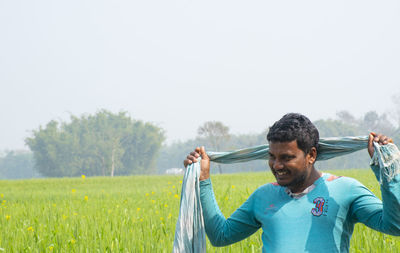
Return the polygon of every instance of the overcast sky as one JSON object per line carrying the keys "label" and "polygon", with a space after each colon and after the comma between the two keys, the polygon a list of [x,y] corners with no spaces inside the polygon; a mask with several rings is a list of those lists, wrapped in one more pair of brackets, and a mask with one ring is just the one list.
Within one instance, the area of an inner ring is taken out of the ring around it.
{"label": "overcast sky", "polygon": [[24,140],[34,130],[52,120],[68,120],[70,114],[94,113],[102,108],[115,112],[128,111],[133,118],[156,123],[166,130],[168,143],[195,137],[199,125],[208,120],[219,120],[230,127],[232,133],[258,133],[288,112],[299,112],[309,116],[311,120],[334,118],[337,111],[346,110],[359,117],[369,110],[385,112],[393,107],[391,95],[400,92],[400,1],[234,1],[152,0],[148,1],[122,0],[117,1],[85,0],[56,1],[52,0],[0,0],[0,149],[25,149]]}

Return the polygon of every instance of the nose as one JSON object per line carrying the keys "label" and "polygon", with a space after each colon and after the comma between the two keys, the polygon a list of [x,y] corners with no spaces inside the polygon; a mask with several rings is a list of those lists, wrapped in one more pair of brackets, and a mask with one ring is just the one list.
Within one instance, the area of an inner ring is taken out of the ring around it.
{"label": "nose", "polygon": [[279,162],[279,159],[275,159],[272,163],[272,168],[275,170],[279,170],[284,168],[283,164],[280,160]]}

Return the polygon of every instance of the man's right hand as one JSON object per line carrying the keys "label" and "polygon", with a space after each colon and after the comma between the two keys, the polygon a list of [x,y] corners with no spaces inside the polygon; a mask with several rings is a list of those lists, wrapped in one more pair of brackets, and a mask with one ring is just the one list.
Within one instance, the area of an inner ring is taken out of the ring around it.
{"label": "man's right hand", "polygon": [[184,164],[185,168],[189,165],[197,162],[197,158],[201,157],[201,161],[200,165],[201,169],[200,176],[199,180],[201,181],[205,180],[209,178],[210,168],[210,160],[207,154],[206,153],[205,149],[202,145],[202,147],[198,147],[186,157],[188,158],[184,160]]}

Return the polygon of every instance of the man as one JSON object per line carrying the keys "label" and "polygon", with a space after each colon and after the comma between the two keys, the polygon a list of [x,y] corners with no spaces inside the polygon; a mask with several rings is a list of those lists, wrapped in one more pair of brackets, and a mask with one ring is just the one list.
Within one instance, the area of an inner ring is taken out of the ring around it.
{"label": "man", "polygon": [[[343,177],[338,177],[316,170],[314,166],[318,151],[319,132],[307,117],[299,114],[290,113],[284,116],[271,127],[267,136],[270,156],[269,165],[277,182],[264,185],[260,187],[227,219],[222,215],[215,200],[209,176],[210,162],[204,147],[198,148],[188,156],[184,163],[185,167],[194,162],[201,156],[200,192],[206,232],[211,243],[215,246],[225,246],[239,241],[249,236],[262,227],[263,252],[348,252],[350,240],[356,222],[361,222],[376,230],[393,235],[400,235],[400,180],[399,169],[393,178],[383,178],[381,188],[383,202],[371,193],[368,189],[355,179]],[[383,146],[393,141],[387,136],[371,133],[369,138],[368,151],[372,158],[374,152],[373,141]],[[379,170],[378,164],[370,164],[373,170]]]}

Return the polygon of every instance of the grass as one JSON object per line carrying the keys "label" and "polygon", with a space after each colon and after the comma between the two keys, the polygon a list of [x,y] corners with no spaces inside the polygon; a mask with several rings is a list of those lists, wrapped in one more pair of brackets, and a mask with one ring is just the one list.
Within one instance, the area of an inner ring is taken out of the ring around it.
{"label": "grass", "polygon": [[[0,252],[171,252],[176,222],[178,217],[182,176],[134,176],[136,177],[42,179],[10,181],[0,181]],[[274,180],[271,174],[267,173],[256,173],[217,175],[212,176],[214,191],[221,209],[225,216],[229,216],[258,186]],[[400,238],[384,235],[361,225],[356,225],[351,244],[351,252],[400,252]],[[224,248],[214,248],[208,243],[207,252],[259,252],[262,245],[260,231],[246,240]],[[334,174],[355,177],[373,191],[376,195],[380,196],[379,186],[373,174],[368,170],[333,171]]]}

